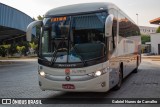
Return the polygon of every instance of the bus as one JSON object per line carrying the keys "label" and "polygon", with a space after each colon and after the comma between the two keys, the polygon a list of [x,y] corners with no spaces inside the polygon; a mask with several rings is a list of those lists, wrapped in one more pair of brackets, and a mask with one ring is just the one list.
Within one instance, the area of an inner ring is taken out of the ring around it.
{"label": "bus", "polygon": [[94,3],[84,3],[65,6],[60,7],[49,10],[44,16],[44,20],[34,21],[29,24],[27,28],[27,40],[30,41],[31,39],[33,28],[38,25],[41,29],[40,32],[38,48],[38,73],[39,85],[42,91],[49,90],[61,91],[78,92],[105,92],[112,88],[120,89],[123,80],[126,76],[132,72],[137,72],[138,67],[141,61],[141,46],[140,31],[137,25],[121,10],[115,5],[111,3],[105,2],[98,2]]}

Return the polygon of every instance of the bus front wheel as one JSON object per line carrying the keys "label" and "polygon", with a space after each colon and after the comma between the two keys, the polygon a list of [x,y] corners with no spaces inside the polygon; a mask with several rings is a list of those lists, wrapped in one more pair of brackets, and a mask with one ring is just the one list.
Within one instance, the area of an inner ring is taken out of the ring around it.
{"label": "bus front wheel", "polygon": [[121,66],[118,73],[119,73],[119,79],[118,83],[114,88],[114,90],[119,90],[121,88],[123,77],[122,70]]}
{"label": "bus front wheel", "polygon": [[133,73],[137,73],[138,71],[139,59],[137,56],[136,67],[133,71]]}

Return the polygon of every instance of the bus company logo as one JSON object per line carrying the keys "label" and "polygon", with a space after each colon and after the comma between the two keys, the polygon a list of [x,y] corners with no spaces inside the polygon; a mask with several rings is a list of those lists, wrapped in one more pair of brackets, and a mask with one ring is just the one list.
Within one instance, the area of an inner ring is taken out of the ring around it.
{"label": "bus company logo", "polygon": [[59,67],[75,67],[77,65],[75,64],[58,64]]}
{"label": "bus company logo", "polygon": [[70,74],[70,69],[68,68],[65,69],[65,74],[68,75]]}
{"label": "bus company logo", "polygon": [[11,99],[2,99],[2,104],[11,104]]}

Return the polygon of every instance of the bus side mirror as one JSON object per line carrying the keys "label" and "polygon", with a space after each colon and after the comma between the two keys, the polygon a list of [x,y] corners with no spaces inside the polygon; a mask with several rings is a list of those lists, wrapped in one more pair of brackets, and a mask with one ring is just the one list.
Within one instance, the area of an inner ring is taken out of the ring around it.
{"label": "bus side mirror", "polygon": [[32,29],[36,26],[42,26],[42,21],[35,21],[31,22],[27,27],[26,34],[26,39],[27,41],[31,41],[32,31]]}
{"label": "bus side mirror", "polygon": [[112,36],[112,32],[113,20],[114,16],[111,14],[106,18],[105,25],[105,36],[107,37]]}

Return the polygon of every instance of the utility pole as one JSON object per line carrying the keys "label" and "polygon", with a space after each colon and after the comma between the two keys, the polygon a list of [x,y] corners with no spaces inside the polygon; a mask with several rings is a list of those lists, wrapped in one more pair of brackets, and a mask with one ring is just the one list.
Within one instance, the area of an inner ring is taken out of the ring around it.
{"label": "utility pole", "polygon": [[136,16],[137,14],[137,26],[138,24],[138,16],[139,14],[137,12]]}

